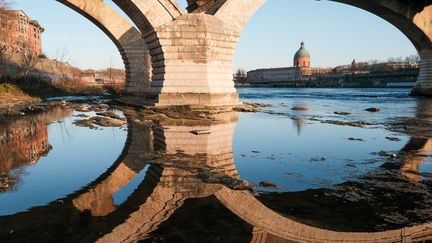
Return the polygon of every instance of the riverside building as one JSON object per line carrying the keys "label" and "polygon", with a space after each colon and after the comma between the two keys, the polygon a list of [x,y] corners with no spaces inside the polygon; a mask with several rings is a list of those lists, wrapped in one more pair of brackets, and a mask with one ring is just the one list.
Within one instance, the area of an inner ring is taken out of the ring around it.
{"label": "riverside building", "polygon": [[301,42],[300,48],[295,54],[293,60],[293,66],[291,67],[272,68],[264,69],[259,69],[251,71],[247,73],[247,83],[283,82],[290,83],[295,86],[297,83],[299,84],[309,80],[313,80],[315,76],[328,74],[332,72],[332,68],[311,68],[311,55],[305,47],[305,43]]}
{"label": "riverside building", "polygon": [[20,10],[6,10],[2,9],[0,13],[0,46],[7,47],[15,53],[27,52],[33,55],[37,56],[42,54],[42,40],[41,36],[44,31],[44,29],[37,20],[32,20],[26,15],[24,11]]}

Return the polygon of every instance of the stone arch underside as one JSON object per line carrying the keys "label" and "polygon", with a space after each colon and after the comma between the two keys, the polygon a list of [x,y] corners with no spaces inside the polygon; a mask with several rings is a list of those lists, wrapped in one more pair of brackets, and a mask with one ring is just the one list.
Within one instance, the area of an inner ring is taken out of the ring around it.
{"label": "stone arch underside", "polygon": [[188,14],[182,11],[178,6],[175,0],[166,0],[162,1],[156,0],[129,0],[125,1],[113,0],[129,17],[140,30],[150,51],[152,59],[152,75],[151,90],[148,95],[156,100],[156,105],[207,105],[212,106],[238,105],[238,96],[232,80],[232,58],[239,34],[239,30],[234,28],[232,24],[209,14],[192,13]]}
{"label": "stone arch underside", "polygon": [[[383,0],[373,0],[369,1],[357,0],[328,0],[331,1],[342,3],[360,8],[386,20],[400,30],[412,43],[416,48],[421,58],[421,69],[417,84],[412,93],[415,95],[432,95],[432,4],[430,0],[422,1]],[[217,17],[238,26],[240,30],[253,14],[255,10],[265,4],[266,0],[224,0],[224,4],[219,8],[215,14]],[[192,6],[196,5],[196,2],[205,1],[210,2],[213,0],[190,0],[188,5]]]}
{"label": "stone arch underside", "polygon": [[[137,27],[138,31],[102,1],[76,0],[57,0],[73,8],[97,25],[117,44],[125,62],[129,84],[126,90],[132,93],[142,93],[144,98],[153,99],[155,105],[191,105],[196,104],[213,106],[238,104],[238,97],[232,79],[232,64],[234,51],[241,31],[249,19],[266,1],[262,0],[188,0],[188,13],[184,12],[175,0],[113,0],[129,17]],[[421,69],[416,88],[413,90],[413,94],[427,95],[432,93],[432,30],[431,26],[432,7],[429,0],[420,2],[412,1],[408,3],[398,0],[375,0],[371,1],[351,0],[329,0],[351,5],[366,10],[388,21],[404,33],[417,49],[421,58]],[[152,60],[146,58],[146,45]],[[140,87],[137,83],[144,84]]]}
{"label": "stone arch underside", "polygon": [[111,39],[118,49],[125,65],[126,73],[126,80],[124,92],[136,94],[145,92],[149,89],[150,83],[150,63],[149,52],[142,37],[140,32],[125,19],[114,10],[102,1],[86,0],[56,0],[59,2],[67,6],[85,17],[98,27]]}
{"label": "stone arch underside", "polygon": [[360,0],[330,0],[333,1],[343,3],[357,7],[367,11],[385,20],[400,30],[412,43],[417,50],[421,59],[420,66],[420,71],[416,86],[412,91],[412,95],[424,95],[428,96],[432,95],[432,5],[431,1],[411,1],[389,0],[362,1]]}

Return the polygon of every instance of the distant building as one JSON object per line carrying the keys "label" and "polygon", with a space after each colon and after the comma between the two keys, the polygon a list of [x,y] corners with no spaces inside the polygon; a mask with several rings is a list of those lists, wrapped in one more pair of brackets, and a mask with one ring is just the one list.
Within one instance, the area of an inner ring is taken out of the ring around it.
{"label": "distant building", "polygon": [[393,61],[380,63],[376,61],[372,62],[358,62],[354,59],[351,64],[339,66],[332,68],[311,67],[311,56],[305,47],[304,41],[302,42],[300,48],[294,55],[292,67],[288,67],[261,69],[253,70],[247,73],[247,80],[236,79],[237,85],[245,85],[261,87],[352,87],[411,87],[415,84],[419,70],[419,63],[414,61]]}
{"label": "distant building", "polygon": [[124,85],[125,81],[125,71],[120,69],[110,68],[107,69],[98,71],[90,69],[82,71],[80,77],[80,81],[85,84],[90,85],[102,85],[107,84]]}
{"label": "distant building", "polygon": [[305,47],[304,42],[301,42],[300,48],[295,54],[293,60],[293,67],[284,67],[278,68],[260,69],[254,70],[247,73],[247,81],[245,81],[249,83],[260,82],[293,82],[311,80],[317,75],[324,75],[332,72],[332,68],[311,68],[311,56]]}
{"label": "distant building", "polygon": [[2,12],[0,15],[0,45],[6,46],[12,49],[16,53],[20,53],[24,51],[28,52],[34,55],[38,55],[42,54],[42,43],[41,36],[44,31],[44,29],[37,20],[32,20],[21,10],[1,10]]}

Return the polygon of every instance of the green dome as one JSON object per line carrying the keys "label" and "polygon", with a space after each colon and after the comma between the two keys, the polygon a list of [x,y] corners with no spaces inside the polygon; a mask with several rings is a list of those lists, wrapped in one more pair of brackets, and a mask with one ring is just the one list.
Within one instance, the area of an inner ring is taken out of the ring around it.
{"label": "green dome", "polygon": [[310,58],[310,53],[306,50],[304,46],[304,42],[302,42],[301,45],[300,49],[296,52],[294,58],[296,59],[304,57],[306,57]]}

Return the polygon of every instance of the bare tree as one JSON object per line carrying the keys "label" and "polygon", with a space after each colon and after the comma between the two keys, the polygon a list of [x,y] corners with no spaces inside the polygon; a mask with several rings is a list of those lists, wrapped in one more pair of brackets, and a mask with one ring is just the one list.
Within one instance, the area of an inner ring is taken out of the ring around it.
{"label": "bare tree", "polygon": [[0,9],[7,9],[11,6],[11,2],[7,0],[0,0]]}
{"label": "bare tree", "polygon": [[27,51],[22,51],[21,54],[20,73],[22,77],[26,78],[31,70],[33,69],[40,60],[40,58],[39,56]]}
{"label": "bare tree", "polygon": [[69,56],[69,51],[67,47],[58,45],[56,50],[55,57],[54,57],[56,61],[61,62],[68,62]]}
{"label": "bare tree", "polygon": [[13,55],[13,51],[12,49],[8,44],[8,39],[10,38],[9,34],[10,18],[10,13],[8,10],[10,6],[10,2],[6,0],[0,0],[0,78],[4,76],[6,66],[11,59]]}
{"label": "bare tree", "polygon": [[240,81],[240,82],[245,80],[247,77],[247,72],[243,69],[239,68],[241,69],[238,69],[234,76],[234,80],[236,81]]}
{"label": "bare tree", "polygon": [[379,61],[377,60],[369,60],[368,63],[370,65],[374,65],[379,63]]}
{"label": "bare tree", "polygon": [[410,55],[405,58],[405,61],[408,62],[414,62],[419,63],[420,61],[420,56],[417,54],[412,54],[414,55]]}
{"label": "bare tree", "polygon": [[245,77],[246,75],[246,71],[245,70],[240,68],[240,69],[237,70],[236,75],[238,77]]}
{"label": "bare tree", "polygon": [[109,68],[107,69],[108,73],[109,81],[109,85],[114,85],[113,78],[113,64],[112,57],[110,57]]}
{"label": "bare tree", "polygon": [[13,57],[13,53],[12,48],[11,48],[5,44],[0,44],[0,78],[1,78],[5,75],[6,67],[12,58]]}
{"label": "bare tree", "polygon": [[22,49],[20,53],[20,65],[19,63],[20,76],[24,78],[27,78],[29,73],[36,65],[40,60],[40,56],[36,54],[31,51],[29,47],[30,47],[29,43],[26,42],[22,44]]}

